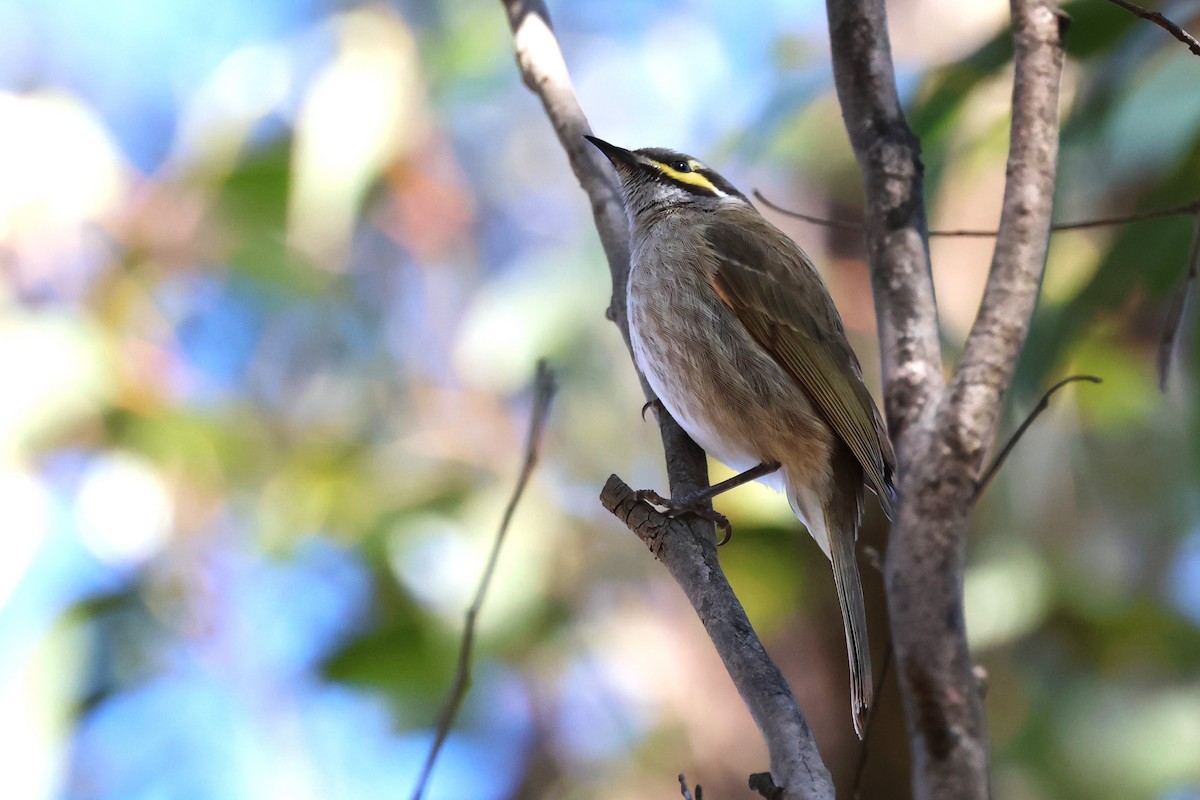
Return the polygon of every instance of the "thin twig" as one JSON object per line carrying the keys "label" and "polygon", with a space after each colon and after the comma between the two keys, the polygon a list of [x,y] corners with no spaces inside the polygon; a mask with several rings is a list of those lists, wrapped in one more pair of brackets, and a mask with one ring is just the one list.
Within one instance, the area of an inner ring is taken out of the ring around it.
{"label": "thin twig", "polygon": [[1072,375],[1060,381],[1048,389],[1018,428],[1013,434],[987,469],[976,482],[976,486],[972,501],[976,500],[995,476],[1011,452],[1027,430],[1041,413],[1048,408],[1049,401],[1056,392],[1072,382],[1085,381],[1097,384],[1102,383],[1102,378],[1090,375]]}
{"label": "thin twig", "polygon": [[686,800],[703,800],[703,794],[701,786],[697,784],[694,797],[689,787],[684,774],[680,773],[678,777],[682,797]]}
{"label": "thin twig", "polygon": [[861,222],[835,220],[807,214],[785,208],[770,200],[759,189],[754,189],[752,193],[756,199],[767,207],[779,213],[819,226],[842,230],[862,231],[866,226]]}
{"label": "thin twig", "polygon": [[420,800],[441,748],[447,737],[469,688],[476,622],[496,567],[501,549],[514,513],[538,460],[540,444],[552,398],[557,388],[553,372],[542,359],[537,365],[533,388],[533,401],[529,432],[524,451],[524,462],[496,533],[488,559],[473,600],[466,613],[456,672],[450,693],[438,722],[435,738],[425,762],[412,795],[412,800]]}
{"label": "thin twig", "polygon": [[749,776],[748,784],[750,789],[754,791],[767,800],[780,800],[783,796],[784,789],[775,784],[771,773],[756,773]]}
{"label": "thin twig", "polygon": [[[1113,226],[1176,216],[1200,214],[1200,198],[1178,206],[1132,214],[1055,224],[1051,226],[1051,232],[1059,232]],[[859,222],[832,220],[786,209],[771,201],[755,189],[754,196],[767,207],[781,214],[820,226],[843,230],[863,230],[864,226]],[[987,238],[996,236],[998,231],[979,229],[952,229],[948,230],[929,230],[929,237],[956,238]]]}
{"label": "thin twig", "polygon": [[1174,291],[1157,354],[1157,362],[1160,391],[1166,393],[1182,321],[1200,269],[1200,213],[1196,213],[1187,270],[1180,285]]}
{"label": "thin twig", "polygon": [[[1200,212],[1200,198],[1182,205],[1126,215],[1098,218],[1089,220],[1052,224],[1050,230],[1054,232],[1088,229],[1120,225],[1189,214]],[[945,237],[995,235],[995,232],[961,231],[937,231],[930,234]]]}
{"label": "thin twig", "polygon": [[1123,8],[1140,18],[1152,22],[1167,31],[1178,40],[1186,45],[1193,54],[1200,56],[1200,41],[1176,24],[1158,12],[1153,12],[1126,0],[1109,0],[1110,2]]}

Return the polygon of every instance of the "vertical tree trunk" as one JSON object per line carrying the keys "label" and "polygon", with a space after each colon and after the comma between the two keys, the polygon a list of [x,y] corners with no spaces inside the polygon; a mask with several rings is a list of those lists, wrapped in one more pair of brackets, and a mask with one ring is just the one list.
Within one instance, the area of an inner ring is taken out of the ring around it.
{"label": "vertical tree trunk", "polygon": [[914,793],[917,798],[983,799],[989,796],[988,749],[982,699],[967,644],[963,610],[963,580],[969,515],[984,457],[993,439],[1003,396],[1011,381],[1035,305],[1048,246],[1058,146],[1058,91],[1062,68],[1065,19],[1051,0],[1012,0],[1015,70],[1010,148],[1002,216],[987,288],[962,358],[947,388],[943,388],[936,310],[929,267],[918,143],[901,114],[892,71],[883,0],[829,0],[827,4],[838,90],[849,134],[863,173],[867,196],[867,235],[883,357],[886,406],[899,461],[900,511],[889,542],[885,573],[893,642],[913,757]]}

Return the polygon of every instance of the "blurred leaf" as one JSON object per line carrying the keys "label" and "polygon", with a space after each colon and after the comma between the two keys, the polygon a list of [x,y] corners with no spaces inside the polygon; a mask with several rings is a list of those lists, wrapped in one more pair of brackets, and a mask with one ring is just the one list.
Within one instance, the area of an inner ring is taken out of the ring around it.
{"label": "blurred leaf", "polygon": [[815,571],[813,561],[820,552],[799,523],[790,528],[736,526],[733,545],[723,548],[721,561],[729,580],[761,637],[768,638],[785,625],[795,611],[809,604],[822,593],[812,588],[814,584],[825,585]]}
{"label": "blurred leaf", "polygon": [[287,247],[286,240],[289,193],[291,186],[291,140],[284,140],[265,149],[251,153],[240,161],[219,189],[217,200],[223,221],[231,227],[235,240],[231,263],[237,269],[261,281],[302,293],[318,293],[330,283],[330,276],[313,268]]}
{"label": "blurred leaf", "polygon": [[135,581],[123,590],[96,595],[72,606],[66,615],[80,620],[90,631],[89,665],[86,670],[77,713],[82,716],[92,711],[110,697],[137,685],[145,679],[153,668],[153,649],[172,634],[147,608],[140,581]]}
{"label": "blurred leaf", "polygon": [[[1128,305],[1141,289],[1150,294],[1141,303],[1161,303],[1184,275],[1192,228],[1191,220],[1187,216],[1128,224],[1115,229],[1115,238],[1092,277],[1071,301],[1058,307],[1039,305],[1030,334],[1030,345],[1022,356],[1022,370],[1036,381],[1043,381],[1061,365],[1069,346],[1105,313],[1115,312]],[[1142,193],[1134,207],[1146,210],[1173,206],[1195,199],[1199,191],[1194,176],[1200,173],[1200,144],[1198,140],[1195,150],[1162,183]],[[1057,234],[1054,246],[1069,246],[1071,234]],[[1156,345],[1160,327],[1148,331],[1147,346]]]}
{"label": "blurred leaf", "polygon": [[141,453],[160,464],[180,470],[193,480],[215,487],[256,485],[268,469],[275,451],[263,426],[251,414],[236,412],[229,415],[192,413],[179,409],[144,410],[140,413],[114,408],[106,414],[104,422],[111,444]]}
{"label": "blurred leaf", "polygon": [[445,688],[453,651],[445,642],[431,636],[431,632],[415,613],[409,617],[400,619],[353,640],[326,662],[324,672],[330,680],[383,691],[399,703],[425,705],[435,702],[436,692]]}
{"label": "blurred leaf", "polygon": [[1011,33],[1006,29],[996,35],[964,60],[933,71],[927,77],[918,101],[908,110],[908,116],[914,131],[923,142],[928,138],[938,138],[944,135],[954,116],[982,81],[996,74],[1012,60]]}
{"label": "blurred leaf", "polygon": [[1157,599],[1143,596],[1136,599],[1112,616],[1068,618],[1067,624],[1074,623],[1074,644],[1085,649],[1087,661],[1097,664],[1102,673],[1141,673],[1148,669],[1160,673],[1163,680],[1186,680],[1195,675],[1195,664],[1200,663],[1200,630],[1189,620],[1173,612]]}
{"label": "blurred leaf", "polygon": [[1111,56],[1112,49],[1117,46],[1134,26],[1143,25],[1130,13],[1109,2],[1095,2],[1091,0],[1077,0],[1063,4],[1062,10],[1072,19],[1064,42],[1069,59],[1084,59]]}
{"label": "blurred leaf", "polygon": [[331,680],[380,691],[408,710],[415,706],[428,712],[441,702],[441,694],[448,685],[459,643],[413,599],[399,587],[389,574],[377,571],[374,578],[376,603],[375,622],[370,629],[352,638],[325,660],[322,672]]}
{"label": "blurred leaf", "polygon": [[1139,46],[1139,36],[1147,33],[1152,26],[1112,3],[1081,0],[1064,5],[1064,10],[1073,18],[1066,39],[1068,57],[1083,60],[1094,59],[1063,126],[1064,143],[1093,136],[1112,113],[1122,94],[1149,53]]}

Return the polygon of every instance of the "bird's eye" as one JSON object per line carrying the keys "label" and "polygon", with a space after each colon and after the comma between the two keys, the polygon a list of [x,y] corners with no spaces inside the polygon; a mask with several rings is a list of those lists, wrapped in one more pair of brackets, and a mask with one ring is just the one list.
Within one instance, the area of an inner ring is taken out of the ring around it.
{"label": "bird's eye", "polygon": [[681,173],[688,173],[692,172],[692,168],[689,162],[684,160],[677,160],[670,163],[669,166],[674,170]]}

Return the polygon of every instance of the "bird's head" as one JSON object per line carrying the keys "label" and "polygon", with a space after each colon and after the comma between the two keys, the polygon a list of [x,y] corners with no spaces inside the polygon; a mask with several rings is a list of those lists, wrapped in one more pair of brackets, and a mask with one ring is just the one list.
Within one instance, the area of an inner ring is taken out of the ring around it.
{"label": "bird's head", "polygon": [[587,136],[588,140],[607,157],[614,167],[620,180],[621,192],[631,219],[636,220],[651,211],[674,206],[687,206],[704,210],[713,210],[726,204],[732,203],[750,206],[749,200],[728,181],[693,157],[672,150],[660,148],[646,148],[632,151],[611,144],[595,137]]}

